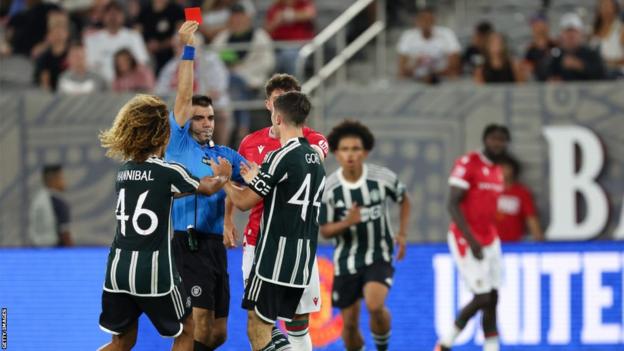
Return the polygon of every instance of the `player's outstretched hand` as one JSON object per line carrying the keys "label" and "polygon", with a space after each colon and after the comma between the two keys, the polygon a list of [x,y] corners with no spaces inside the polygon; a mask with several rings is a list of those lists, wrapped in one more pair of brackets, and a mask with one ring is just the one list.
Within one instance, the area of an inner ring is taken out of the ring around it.
{"label": "player's outstretched hand", "polygon": [[236,248],[237,246],[238,236],[237,229],[235,225],[232,221],[224,221],[224,232],[223,230],[224,237],[223,242],[225,247],[229,249],[230,248]]}
{"label": "player's outstretched hand", "polygon": [[354,225],[361,222],[361,215],[360,208],[357,203],[358,202],[353,202],[352,206],[348,211],[346,216],[345,219],[350,225]]}
{"label": "player's outstretched hand", "polygon": [[247,184],[251,183],[251,182],[256,176],[259,172],[259,168],[257,164],[253,162],[252,162],[248,164],[241,162],[240,167],[240,173],[243,178]]}
{"label": "player's outstretched hand", "polygon": [[194,34],[197,30],[199,25],[197,21],[187,21],[183,23],[178,32],[179,34],[179,38],[181,43],[192,46],[194,43]]}
{"label": "player's outstretched hand", "polygon": [[395,242],[397,246],[397,253],[396,257],[397,261],[400,261],[404,259],[406,252],[406,242],[407,240],[405,235],[404,235],[398,234],[400,235],[395,236]]}
{"label": "player's outstretched hand", "polygon": [[224,158],[220,157],[219,156],[216,162],[213,158],[209,160],[209,164],[215,176],[223,176],[228,178],[229,179],[231,177],[232,173],[232,167],[228,160]]}

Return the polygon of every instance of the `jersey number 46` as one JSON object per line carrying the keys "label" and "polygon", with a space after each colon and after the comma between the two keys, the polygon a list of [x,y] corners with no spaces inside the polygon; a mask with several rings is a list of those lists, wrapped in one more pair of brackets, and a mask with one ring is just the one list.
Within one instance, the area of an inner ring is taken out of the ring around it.
{"label": "jersey number 46", "polygon": [[[155,231],[158,225],[158,219],[156,213],[148,209],[142,207],[149,192],[149,189],[140,195],[135,208],[132,212],[132,227],[135,232],[140,235],[150,235]],[[116,219],[120,221],[120,231],[122,235],[126,235],[126,222],[129,220],[130,216],[125,214],[125,190],[123,187],[119,192],[116,208]],[[143,215],[149,216],[150,223],[147,229],[141,228],[138,223],[139,217]]]}

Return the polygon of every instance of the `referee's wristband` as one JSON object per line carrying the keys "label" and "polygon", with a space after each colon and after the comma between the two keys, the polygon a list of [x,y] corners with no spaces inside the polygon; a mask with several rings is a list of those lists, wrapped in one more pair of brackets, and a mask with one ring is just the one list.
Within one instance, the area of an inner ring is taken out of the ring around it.
{"label": "referee's wristband", "polygon": [[195,54],[195,47],[187,45],[185,45],[184,48],[182,58],[182,60],[194,60]]}

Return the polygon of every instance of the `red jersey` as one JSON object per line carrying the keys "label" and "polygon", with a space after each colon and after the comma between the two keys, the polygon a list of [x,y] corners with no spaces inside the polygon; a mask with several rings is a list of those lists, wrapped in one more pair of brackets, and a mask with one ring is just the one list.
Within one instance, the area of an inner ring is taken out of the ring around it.
{"label": "red jersey", "polygon": [[499,236],[502,241],[520,241],[525,231],[525,227],[526,219],[537,214],[531,193],[523,184],[517,182],[511,186],[503,190],[497,201],[497,228]]}
{"label": "red jersey", "polygon": [[[460,206],[461,211],[476,240],[482,245],[489,245],[497,238],[496,223],[497,200],[503,189],[503,177],[501,167],[493,163],[480,152],[470,152],[456,161],[449,179],[449,185],[467,190]],[[461,254],[467,245],[459,228],[452,222],[449,229],[455,236],[460,247]]]}
{"label": "red jersey", "polygon": [[[274,40],[286,41],[309,40],[313,38],[315,34],[314,29],[314,25],[312,21],[307,22],[300,22],[282,23],[269,33]],[[276,3],[270,7],[267,12],[267,20],[270,22],[283,11],[288,11],[290,6],[279,3]],[[292,11],[300,11],[310,7],[314,8],[314,4],[308,0],[296,0],[292,6]]]}
{"label": "red jersey", "polygon": [[[241,141],[238,152],[242,156],[250,162],[254,162],[261,166],[267,152],[278,150],[281,146],[280,140],[271,134],[271,126],[257,131],[248,135]],[[244,232],[244,244],[255,246],[260,226],[263,210],[263,202],[261,201],[252,209],[249,216],[249,220]],[[308,140],[311,146],[326,157],[328,152],[328,145],[327,141],[323,135],[308,127],[303,127],[303,136]]]}

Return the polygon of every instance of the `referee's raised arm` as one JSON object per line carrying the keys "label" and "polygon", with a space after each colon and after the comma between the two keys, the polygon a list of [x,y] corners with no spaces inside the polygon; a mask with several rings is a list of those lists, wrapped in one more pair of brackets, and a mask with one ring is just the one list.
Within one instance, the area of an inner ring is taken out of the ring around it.
{"label": "referee's raised arm", "polygon": [[178,70],[178,85],[174,108],[174,114],[177,124],[182,127],[191,117],[191,105],[193,93],[193,75],[195,50],[194,45],[194,34],[198,28],[198,23],[195,21],[185,21],[179,29],[179,38],[181,42],[185,44],[182,58]]}

